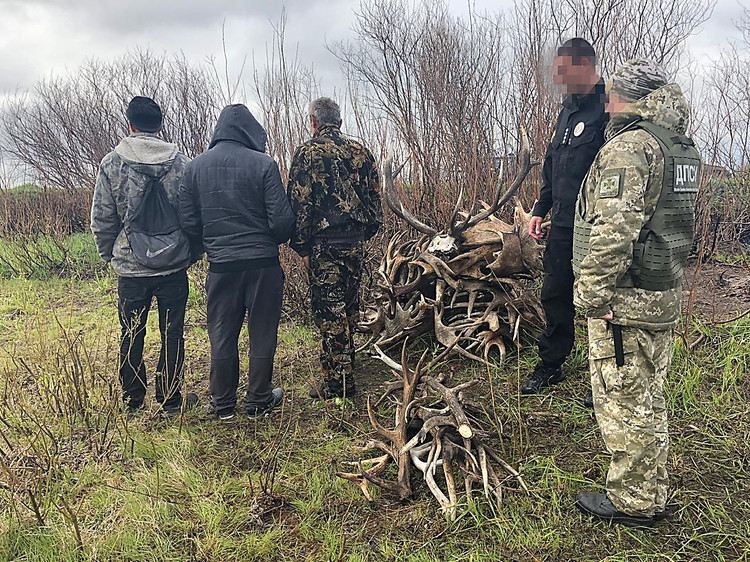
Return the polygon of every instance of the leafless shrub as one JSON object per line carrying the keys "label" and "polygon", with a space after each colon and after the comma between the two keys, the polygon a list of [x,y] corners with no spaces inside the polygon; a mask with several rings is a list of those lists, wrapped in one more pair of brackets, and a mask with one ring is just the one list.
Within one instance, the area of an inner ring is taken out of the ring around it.
{"label": "leafless shrub", "polygon": [[87,244],[85,239],[69,235],[87,232],[91,199],[91,189],[40,189],[35,186],[22,186],[16,189],[0,190],[0,275],[7,277],[46,277],[50,275],[89,275],[101,270],[103,265],[94,251],[93,243]]}
{"label": "leafless shrub", "polygon": [[44,526],[50,512],[56,509],[70,522],[81,546],[75,513],[65,495],[66,474],[80,466],[86,458],[119,460],[124,452],[128,433],[128,420],[120,415],[120,392],[116,379],[102,374],[93,365],[93,358],[113,360],[118,356],[103,342],[62,324],[54,317],[54,329],[59,330],[59,337],[49,337],[49,326],[38,326],[38,332],[20,349],[5,349],[12,366],[0,395],[0,495],[4,509],[12,510],[20,520],[32,515],[38,525]]}
{"label": "leafless shrub", "polygon": [[55,77],[40,81],[31,92],[18,95],[6,102],[0,114],[5,138],[5,151],[31,169],[44,187],[74,188],[94,185],[99,162],[127,132],[124,110],[129,100],[135,95],[146,95],[157,100],[164,110],[164,139],[177,143],[188,155],[195,156],[205,150],[219,108],[217,102],[221,99],[217,85],[206,68],[192,65],[182,56],[155,55],[149,51],[135,51],[111,62],[91,59],[71,76]]}
{"label": "leafless shrub", "polygon": [[635,57],[646,57],[656,60],[674,72],[679,68],[687,39],[711,16],[716,2],[701,0],[567,0],[560,1],[549,0],[547,11],[559,41],[575,35],[587,38],[595,45],[604,75],[610,75],[622,63]]}
{"label": "leafless shrub", "polygon": [[92,193],[92,189],[39,189],[32,186],[28,189],[20,189],[0,190],[0,237],[19,235],[47,234],[57,236],[62,236],[86,231],[88,227]]}
{"label": "leafless shrub", "polygon": [[319,89],[316,76],[313,68],[302,63],[296,50],[293,57],[289,56],[285,35],[286,13],[282,11],[281,19],[274,26],[274,34],[272,44],[266,50],[265,65],[261,71],[254,63],[253,76],[253,89],[268,136],[268,153],[278,162],[282,178],[287,179],[290,164],[295,148],[309,138],[309,102],[315,98]]}
{"label": "leafless shrub", "polygon": [[743,36],[739,43],[728,45],[719,56],[707,77],[696,109],[701,117],[695,126],[704,159],[704,173],[707,180],[700,195],[699,214],[704,231],[699,231],[699,239],[706,239],[707,254],[701,255],[704,259],[710,256],[720,243],[736,248],[740,244],[750,248],[750,53],[750,10],[745,10],[742,18],[737,24]]}
{"label": "leafless shrub", "polygon": [[352,43],[333,45],[333,49],[350,81],[366,87],[355,89],[374,116],[386,117],[397,137],[392,142],[402,148],[411,161],[407,198],[413,200],[416,212],[437,222],[447,220],[460,188],[464,189],[468,203],[489,194],[494,178],[497,157],[505,155],[501,113],[506,60],[502,36],[501,17],[479,16],[473,13],[466,19],[450,16],[445,3],[405,4],[391,0],[378,0],[361,6],[354,26],[358,36]]}

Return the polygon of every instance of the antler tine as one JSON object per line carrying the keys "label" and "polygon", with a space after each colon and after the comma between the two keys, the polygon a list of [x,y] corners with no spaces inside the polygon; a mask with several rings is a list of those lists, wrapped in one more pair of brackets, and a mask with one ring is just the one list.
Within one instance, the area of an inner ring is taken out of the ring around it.
{"label": "antler tine", "polygon": [[465,192],[463,184],[460,189],[456,204],[449,220],[448,227],[449,232],[454,228],[455,224]]}
{"label": "antler tine", "polygon": [[402,169],[403,165],[400,166],[396,174],[393,173],[393,158],[390,154],[383,164],[383,174],[385,181],[385,186],[384,193],[386,202],[393,212],[400,218],[406,222],[416,230],[422,233],[433,237],[437,234],[437,230],[422,222],[412,215],[410,211],[404,206],[399,197],[395,187],[394,178]]}
{"label": "antler tine", "polygon": [[527,132],[525,128],[521,126],[521,150],[519,155],[520,167],[515,178],[503,195],[503,187],[502,178],[504,166],[504,161],[501,160],[501,167],[493,204],[483,211],[473,216],[469,216],[459,225],[452,229],[452,235],[456,238],[466,229],[475,225],[491,216],[511,198],[522,184],[532,167],[539,163],[535,161],[531,162],[530,145]]}
{"label": "antler tine", "polygon": [[429,348],[425,349],[418,362],[415,369],[415,373],[417,373],[421,374],[426,358],[429,353]]}
{"label": "antler tine", "polygon": [[403,342],[401,352],[401,359],[402,365],[406,364],[407,360],[407,349],[409,341],[410,338],[408,334],[407,334]]}

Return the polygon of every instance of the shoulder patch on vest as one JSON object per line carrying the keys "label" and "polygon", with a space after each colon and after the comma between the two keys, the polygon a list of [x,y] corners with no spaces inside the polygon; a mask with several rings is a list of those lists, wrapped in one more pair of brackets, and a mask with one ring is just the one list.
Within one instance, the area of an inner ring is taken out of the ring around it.
{"label": "shoulder patch on vest", "polygon": [[622,179],[624,174],[624,170],[620,168],[616,169],[610,169],[603,172],[599,182],[598,189],[600,199],[601,198],[612,198],[616,197],[620,194],[622,183]]}

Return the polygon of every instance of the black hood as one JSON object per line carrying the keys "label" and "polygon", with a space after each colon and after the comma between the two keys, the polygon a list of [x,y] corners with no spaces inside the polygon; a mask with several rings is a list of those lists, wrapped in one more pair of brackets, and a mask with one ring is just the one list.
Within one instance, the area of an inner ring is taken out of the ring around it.
{"label": "black hood", "polygon": [[254,117],[244,104],[235,104],[224,107],[219,117],[209,148],[213,148],[219,141],[232,141],[237,142],[252,150],[265,153],[266,147],[266,131]]}

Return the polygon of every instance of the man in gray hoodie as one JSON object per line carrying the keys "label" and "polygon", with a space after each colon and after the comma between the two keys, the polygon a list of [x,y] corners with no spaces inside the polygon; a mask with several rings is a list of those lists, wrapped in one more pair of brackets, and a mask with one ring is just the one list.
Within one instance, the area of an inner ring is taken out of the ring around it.
{"label": "man in gray hoodie", "polygon": [[[133,215],[154,200],[147,195],[151,189],[163,189],[176,219],[179,185],[183,171],[189,160],[174,144],[166,142],[157,136],[162,126],[162,110],[152,99],[138,96],[131,100],[126,111],[130,133],[101,162],[94,193],[91,214],[91,227],[99,254],[104,261],[111,264],[118,277],[118,307],[121,330],[119,373],[124,403],[131,412],[143,409],[147,385],[146,368],[142,359],[147,317],[153,296],[157,298],[161,341],[161,347],[156,370],[156,398],[167,415],[179,413],[183,400],[180,389],[182,383],[184,351],[183,326],[188,293],[187,267],[191,264],[189,248],[154,268],[143,263],[154,264],[138,257],[132,248],[130,226]],[[186,398],[186,408],[197,403],[197,396],[191,393]],[[170,248],[146,251],[147,257],[158,256]]]}

